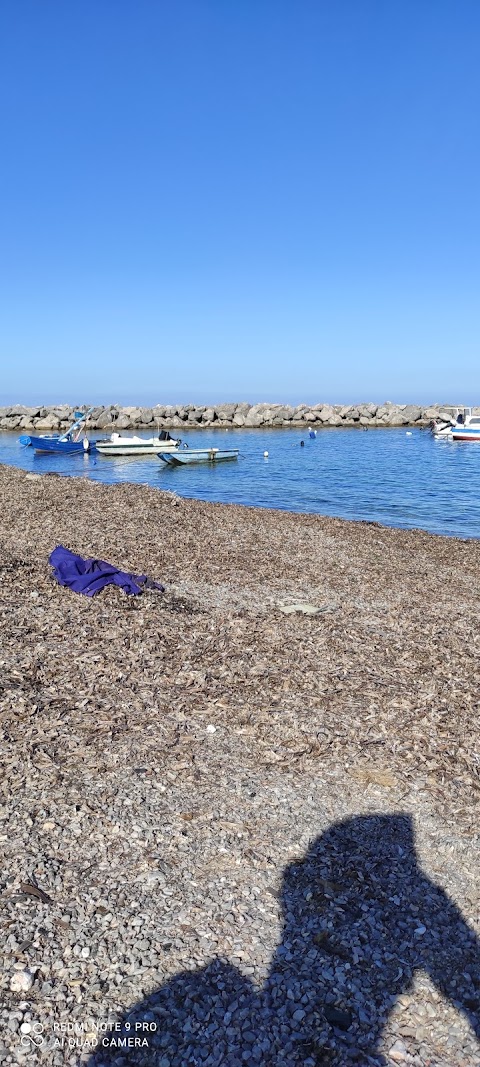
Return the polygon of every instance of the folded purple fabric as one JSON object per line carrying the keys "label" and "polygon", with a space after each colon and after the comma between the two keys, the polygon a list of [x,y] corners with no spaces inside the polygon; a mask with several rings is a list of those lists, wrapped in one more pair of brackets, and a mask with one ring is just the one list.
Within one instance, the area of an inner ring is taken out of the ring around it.
{"label": "folded purple fabric", "polygon": [[87,596],[93,596],[100,591],[107,585],[114,584],[121,588],[129,595],[140,595],[145,588],[152,588],[164,592],[164,586],[143,575],[137,575],[122,571],[113,565],[105,561],[91,558],[85,559],[71,552],[60,544],[51,553],[49,561],[53,568],[55,578],[59,583]]}

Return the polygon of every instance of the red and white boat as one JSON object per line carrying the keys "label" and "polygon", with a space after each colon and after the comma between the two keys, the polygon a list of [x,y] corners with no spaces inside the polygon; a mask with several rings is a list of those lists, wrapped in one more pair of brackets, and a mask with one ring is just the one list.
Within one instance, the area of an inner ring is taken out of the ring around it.
{"label": "red and white boat", "polygon": [[456,418],[452,417],[450,421],[444,420],[437,420],[433,425],[432,430],[436,439],[446,439],[456,441],[475,441],[480,443],[480,414],[472,414],[472,408],[465,408],[458,411]]}

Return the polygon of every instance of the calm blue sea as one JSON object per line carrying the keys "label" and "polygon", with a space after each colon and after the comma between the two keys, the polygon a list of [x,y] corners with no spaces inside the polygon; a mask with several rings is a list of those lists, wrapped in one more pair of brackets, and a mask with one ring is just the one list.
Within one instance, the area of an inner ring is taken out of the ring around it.
{"label": "calm blue sea", "polygon": [[437,441],[426,431],[418,429],[407,435],[405,429],[373,429],[366,432],[354,429],[320,430],[315,440],[297,430],[246,430],[188,431],[179,431],[191,447],[239,447],[241,455],[237,463],[171,468],[154,457],[107,458],[92,454],[57,457],[38,455],[18,443],[18,434],[0,433],[0,462],[37,472],[50,471],[107,482],[136,482],[177,492],[180,496],[374,521],[395,527],[422,528],[431,532],[471,538],[480,538],[480,445]]}

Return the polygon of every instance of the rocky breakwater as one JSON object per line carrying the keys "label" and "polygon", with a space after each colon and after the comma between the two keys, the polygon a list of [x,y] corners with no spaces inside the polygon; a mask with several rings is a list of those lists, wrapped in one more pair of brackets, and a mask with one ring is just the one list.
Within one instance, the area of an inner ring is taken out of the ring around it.
{"label": "rocky breakwater", "polygon": [[[355,405],[335,405],[320,403],[314,405],[300,404],[296,406],[264,403],[251,404],[244,402],[204,406],[190,404],[180,405],[157,405],[153,407],[123,406],[116,405],[94,407],[88,421],[89,428],[106,432],[142,429],[199,427],[266,428],[311,426],[315,428],[397,426],[426,425],[433,419],[454,413],[456,408],[439,405],[428,406],[366,403]],[[31,406],[15,405],[0,408],[0,430],[34,430],[40,432],[63,430],[73,422],[75,410],[82,410],[65,404],[54,406]]]}

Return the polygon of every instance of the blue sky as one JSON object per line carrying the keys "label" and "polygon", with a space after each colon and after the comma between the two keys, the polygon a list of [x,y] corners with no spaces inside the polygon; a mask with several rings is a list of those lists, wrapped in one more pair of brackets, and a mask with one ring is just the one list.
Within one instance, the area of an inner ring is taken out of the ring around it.
{"label": "blue sky", "polygon": [[0,404],[16,401],[168,402],[230,399],[345,402],[367,400],[479,402],[480,250],[479,190],[480,154],[480,5],[474,0],[177,0],[163,3],[156,0],[3,0],[0,11],[0,346],[2,369]]}

